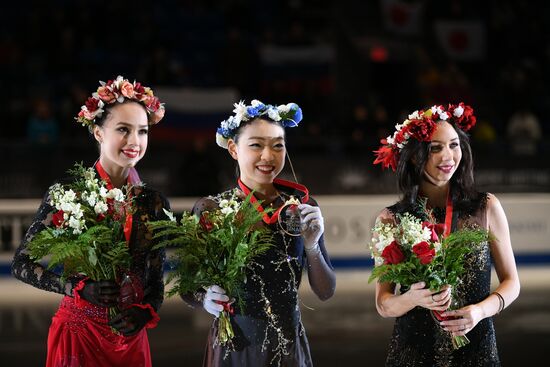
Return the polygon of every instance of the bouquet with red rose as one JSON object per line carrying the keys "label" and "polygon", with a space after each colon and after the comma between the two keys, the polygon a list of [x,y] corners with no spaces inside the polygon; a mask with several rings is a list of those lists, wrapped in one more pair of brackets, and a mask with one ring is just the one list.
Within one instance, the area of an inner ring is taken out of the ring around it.
{"label": "bouquet with red rose", "polygon": [[[262,220],[263,213],[258,212],[250,200],[252,193],[243,200],[237,200],[237,192],[235,189],[231,194],[225,197],[212,198],[218,203],[218,208],[204,212],[199,216],[184,211],[180,222],[176,221],[172,213],[166,212],[172,220],[151,222],[148,224],[155,232],[155,239],[169,238],[158,243],[155,248],[164,247],[174,247],[173,259],[174,269],[168,276],[167,283],[174,283],[166,295],[188,294],[215,284],[223,288],[243,309],[241,301],[241,287],[246,281],[246,269],[258,255],[262,254],[271,246],[272,234],[268,228],[257,224]],[[217,343],[230,346],[234,335],[229,316],[233,313],[232,304],[224,303],[224,310],[217,319],[218,325]]]}
{"label": "bouquet with red rose", "polygon": [[[126,187],[122,190],[115,188],[108,190],[105,182],[97,177],[94,168],[85,168],[79,163],[68,173],[75,178],[73,182],[66,184],[55,183],[49,190],[50,204],[52,208],[52,225],[37,233],[27,245],[30,257],[36,261],[48,259],[48,270],[62,265],[62,279],[73,276],[86,277],[94,281],[122,279],[125,271],[129,268],[131,260],[124,234],[126,218],[126,214],[133,212],[132,201],[126,193],[130,189]],[[119,307],[109,308],[109,315],[114,317],[119,311]],[[127,303],[121,300],[120,307],[125,307]]]}
{"label": "bouquet with red rose", "polygon": [[[436,224],[432,221],[423,221],[409,213],[396,214],[396,222],[387,223],[378,220],[373,230],[373,240],[371,246],[371,252],[376,264],[369,279],[369,283],[376,278],[381,282],[392,282],[406,287],[421,281],[425,282],[431,290],[438,291],[447,284],[456,289],[464,272],[465,255],[475,250],[476,246],[481,246],[488,238],[487,231],[479,229],[465,229],[453,232],[448,237],[442,237],[444,225]],[[452,340],[455,350],[465,345],[469,342],[466,336],[455,336]],[[459,307],[454,296],[450,309]],[[441,321],[441,316],[434,310],[433,315]]]}

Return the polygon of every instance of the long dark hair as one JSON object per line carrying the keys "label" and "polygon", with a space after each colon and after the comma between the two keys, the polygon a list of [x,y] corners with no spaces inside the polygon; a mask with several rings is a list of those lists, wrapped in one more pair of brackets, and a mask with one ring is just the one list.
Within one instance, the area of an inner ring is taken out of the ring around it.
{"label": "long dark hair", "polygon": [[[416,206],[418,200],[419,188],[423,178],[425,166],[429,156],[430,150],[430,142],[421,142],[411,137],[401,151],[396,172],[398,179],[398,187],[402,196],[399,202],[394,205],[392,210],[399,212],[409,211]],[[482,199],[487,195],[478,192],[475,186],[473,167],[474,169],[473,156],[468,135],[460,129],[453,126],[458,135],[462,152],[462,157],[459,165],[450,182],[451,195],[455,209],[465,215],[477,211],[484,200]]]}

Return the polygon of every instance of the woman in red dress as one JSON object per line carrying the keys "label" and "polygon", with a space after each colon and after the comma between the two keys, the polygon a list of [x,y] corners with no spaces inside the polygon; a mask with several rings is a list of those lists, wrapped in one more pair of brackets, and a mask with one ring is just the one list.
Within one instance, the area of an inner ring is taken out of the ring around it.
{"label": "woman in red dress", "polygon": [[[50,202],[49,192],[45,197],[13,260],[12,271],[15,277],[35,287],[64,295],[59,308],[52,320],[48,336],[47,367],[98,366],[151,366],[150,350],[146,330],[155,326],[159,319],[157,312],[162,303],[164,290],[163,269],[165,255],[163,250],[152,250],[151,234],[145,225],[148,220],[163,219],[164,213],[163,208],[169,209],[169,204],[162,194],[143,185],[134,167],[145,154],[148,142],[148,131],[151,125],[158,123],[164,115],[164,107],[150,89],[136,82],[132,83],[120,76],[113,81],[102,84],[82,108],[76,120],[88,128],[99,146],[100,155],[94,166],[98,174],[106,183],[108,189],[130,187],[130,194],[134,199],[134,212],[126,214],[127,241],[131,258],[131,265],[129,271],[131,282],[122,288],[115,280],[95,281],[79,276],[63,280],[60,274],[47,269],[29,257],[27,245],[36,234],[52,224],[52,215],[55,211]],[[128,286],[134,297],[117,316],[109,320],[107,308],[119,305]],[[59,182],[71,182],[76,178],[70,177]]]}

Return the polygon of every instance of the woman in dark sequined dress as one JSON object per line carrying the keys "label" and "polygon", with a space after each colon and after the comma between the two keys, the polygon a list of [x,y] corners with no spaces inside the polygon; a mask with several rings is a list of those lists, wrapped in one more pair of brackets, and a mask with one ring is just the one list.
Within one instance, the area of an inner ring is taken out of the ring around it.
{"label": "woman in dark sequined dress", "polygon": [[[307,272],[310,285],[317,296],[322,300],[330,299],[335,289],[335,276],[325,247],[323,234],[324,224],[320,209],[302,185],[276,178],[283,168],[286,154],[284,127],[295,127],[301,120],[301,111],[296,104],[276,106],[265,105],[258,101],[253,101],[251,105],[235,104],[235,115],[223,122],[217,134],[217,143],[228,150],[230,154],[238,163],[240,175],[236,188],[221,194],[199,200],[194,207],[195,214],[217,207],[222,199],[228,196],[237,189],[242,198],[253,190],[253,201],[258,200],[261,206],[274,208],[274,212],[265,215],[261,224],[272,229],[274,234],[274,245],[247,268],[247,281],[244,285],[244,310],[233,304],[235,313],[230,318],[236,334],[233,350],[214,343],[216,332],[214,323],[209,334],[203,366],[312,366],[312,361],[308,341],[301,320],[298,292],[303,269]],[[198,290],[193,296],[187,295],[182,296],[188,303],[203,307],[206,311],[217,317],[224,307],[218,302],[229,302],[225,290],[214,284],[205,290]],[[285,224],[277,219],[286,214],[278,212],[292,196],[298,200],[299,221],[296,236],[289,235],[282,230]]]}
{"label": "woman in dark sequined dress", "polygon": [[[52,320],[48,336],[47,367],[106,366],[151,366],[150,347],[145,329],[156,326],[159,319],[157,313],[163,301],[163,267],[165,255],[163,250],[152,250],[152,235],[145,224],[149,220],[165,219],[163,208],[169,209],[169,204],[163,195],[143,185],[134,167],[144,155],[147,147],[149,126],[158,123],[164,115],[164,107],[148,88],[119,77],[115,80],[101,85],[83,107],[77,118],[78,122],[88,127],[99,146],[100,156],[94,167],[97,173],[106,183],[108,189],[120,188],[128,184],[135,204],[135,212],[125,214],[127,226],[130,230],[127,240],[132,261],[128,275],[132,282],[127,285],[135,296],[120,314],[109,320],[107,308],[118,305],[122,287],[114,280],[108,281],[95,281],[77,276],[64,280],[58,273],[50,271],[30,258],[26,246],[36,234],[52,224],[52,215],[55,210],[50,204],[50,196],[46,194],[32,224],[16,252],[12,265],[12,272],[15,277],[35,287],[64,295],[59,308]],[[59,181],[63,183],[71,183],[75,178],[70,177]],[[112,327],[119,332],[114,333]]]}
{"label": "woman in dark sequined dress", "polygon": [[[511,244],[507,219],[499,201],[493,194],[477,192],[474,185],[472,155],[466,131],[476,124],[472,108],[462,103],[447,107],[435,106],[425,111],[416,111],[401,125],[397,126],[395,134],[382,142],[383,146],[378,150],[375,162],[397,170],[398,182],[402,197],[396,204],[383,210],[376,220],[391,223],[395,221],[395,215],[406,212],[413,213],[422,218],[423,214],[418,204],[418,197],[424,197],[440,223],[445,223],[452,231],[475,227],[487,229],[490,234],[490,239],[481,250],[468,256],[465,262],[466,271],[461,283],[453,293],[463,306],[457,310],[443,312],[443,316],[453,318],[439,322],[432,315],[431,310],[446,311],[451,301],[449,286],[438,293],[430,291],[423,282],[412,284],[410,288],[397,290],[396,284],[386,283],[376,283],[376,308],[382,317],[397,317],[387,356],[386,366],[454,366],[458,367],[475,366],[500,366],[494,327],[492,318],[515,300],[519,296],[520,285]],[[451,338],[466,335],[470,343],[456,350],[452,348]],[[491,292],[491,263],[495,268],[499,281],[497,288]]]}

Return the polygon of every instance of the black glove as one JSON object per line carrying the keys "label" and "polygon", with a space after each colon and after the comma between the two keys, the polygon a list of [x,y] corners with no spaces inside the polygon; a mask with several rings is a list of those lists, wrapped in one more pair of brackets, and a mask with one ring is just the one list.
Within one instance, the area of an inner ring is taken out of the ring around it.
{"label": "black glove", "polygon": [[117,305],[120,293],[120,286],[113,281],[99,281],[85,280],[85,286],[79,292],[81,297],[87,301],[95,305],[103,307],[113,307]]}
{"label": "black glove", "polygon": [[135,306],[129,308],[124,310],[119,314],[110,320],[109,325],[117,330],[125,336],[131,336],[136,334],[153,318],[149,309],[145,309]]}

